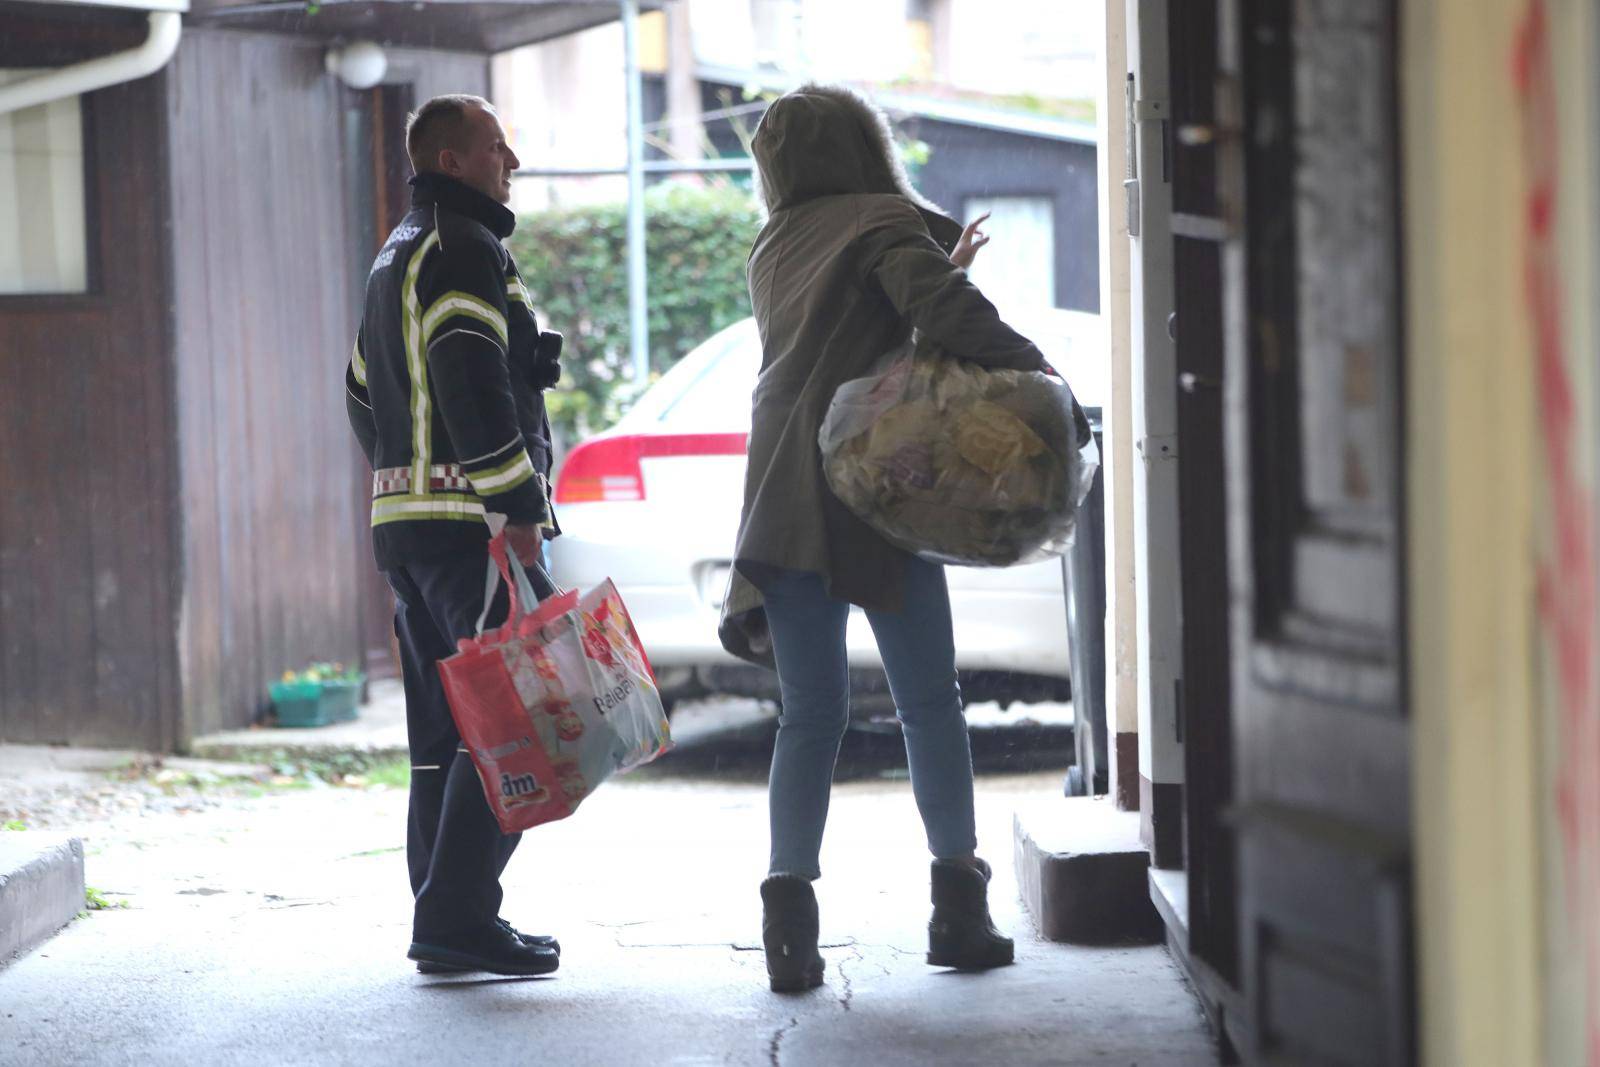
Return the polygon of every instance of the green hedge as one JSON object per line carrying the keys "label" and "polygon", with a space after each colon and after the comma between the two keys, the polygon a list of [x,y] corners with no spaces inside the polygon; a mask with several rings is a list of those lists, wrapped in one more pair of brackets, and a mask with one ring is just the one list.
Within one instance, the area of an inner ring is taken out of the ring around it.
{"label": "green hedge", "polygon": [[[558,438],[568,444],[614,423],[637,392],[630,379],[625,204],[604,204],[523,215],[509,243],[545,327],[565,333],[562,382],[546,397]],[[646,193],[649,327],[652,373],[657,376],[713,333],[750,314],[745,272],[746,257],[760,225],[760,213],[750,194],[742,189],[659,186]]]}

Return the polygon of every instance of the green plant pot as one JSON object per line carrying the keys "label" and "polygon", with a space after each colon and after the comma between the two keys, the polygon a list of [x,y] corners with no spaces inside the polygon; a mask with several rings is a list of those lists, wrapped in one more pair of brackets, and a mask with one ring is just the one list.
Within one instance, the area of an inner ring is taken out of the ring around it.
{"label": "green plant pot", "polygon": [[329,722],[341,722],[352,721],[358,717],[359,699],[363,680],[336,680],[322,682],[320,702],[323,713]]}
{"label": "green plant pot", "polygon": [[278,682],[269,687],[278,727],[293,728],[319,727],[357,718],[360,693],[364,678],[318,681]]}

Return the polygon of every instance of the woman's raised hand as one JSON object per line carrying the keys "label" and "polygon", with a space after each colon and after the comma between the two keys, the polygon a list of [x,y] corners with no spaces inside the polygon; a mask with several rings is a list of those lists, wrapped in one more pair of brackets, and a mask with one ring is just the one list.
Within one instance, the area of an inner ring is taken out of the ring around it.
{"label": "woman's raised hand", "polygon": [[979,228],[990,217],[990,213],[984,213],[965,227],[957,244],[950,256],[952,262],[963,269],[970,268],[978,251],[990,241],[990,236],[981,232]]}

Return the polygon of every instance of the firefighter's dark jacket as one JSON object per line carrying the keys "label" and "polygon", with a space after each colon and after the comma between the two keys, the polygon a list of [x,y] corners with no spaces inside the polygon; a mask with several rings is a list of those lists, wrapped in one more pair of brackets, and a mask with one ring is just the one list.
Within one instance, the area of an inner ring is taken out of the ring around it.
{"label": "firefighter's dark jacket", "polygon": [[560,376],[548,335],[543,346],[528,292],[502,239],[514,229],[515,215],[490,197],[443,175],[426,174],[412,178],[412,207],[376,257],[367,281],[363,319],[346,375],[346,404],[351,424],[373,470],[371,523],[378,566],[385,569],[471,550],[488,539],[486,512],[502,513],[515,522],[553,524],[547,481],[551,460],[549,425],[541,392]]}

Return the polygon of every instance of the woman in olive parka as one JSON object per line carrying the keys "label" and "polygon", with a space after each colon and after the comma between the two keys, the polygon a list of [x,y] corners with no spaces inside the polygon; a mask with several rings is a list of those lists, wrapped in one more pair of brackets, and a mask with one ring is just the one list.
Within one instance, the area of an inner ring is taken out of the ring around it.
{"label": "woman in olive parka", "polygon": [[1014,945],[991,925],[985,896],[991,868],[977,857],[970,750],[956,674],[949,599],[943,568],[893,546],[832,496],[823,474],[817,434],[835,391],[917,330],[951,355],[995,368],[1038,370],[1045,366],[1038,348],[1006,325],[964,271],[984,239],[943,215],[911,188],[884,116],[861,96],[844,87],[807,85],[773,102],[756,131],[753,148],[768,218],[749,256],[748,281],[764,354],[755,391],[744,506],[721,628],[722,643],[737,656],[777,668],[783,707],[769,780],[770,874],[762,884],[764,942],[771,989],[796,992],[822,983],[815,881],[834,765],[848,718],[847,618],[852,604],[864,610],[872,626],[903,728],[914,794],[933,856],[929,964],[975,970],[1012,963]]}

